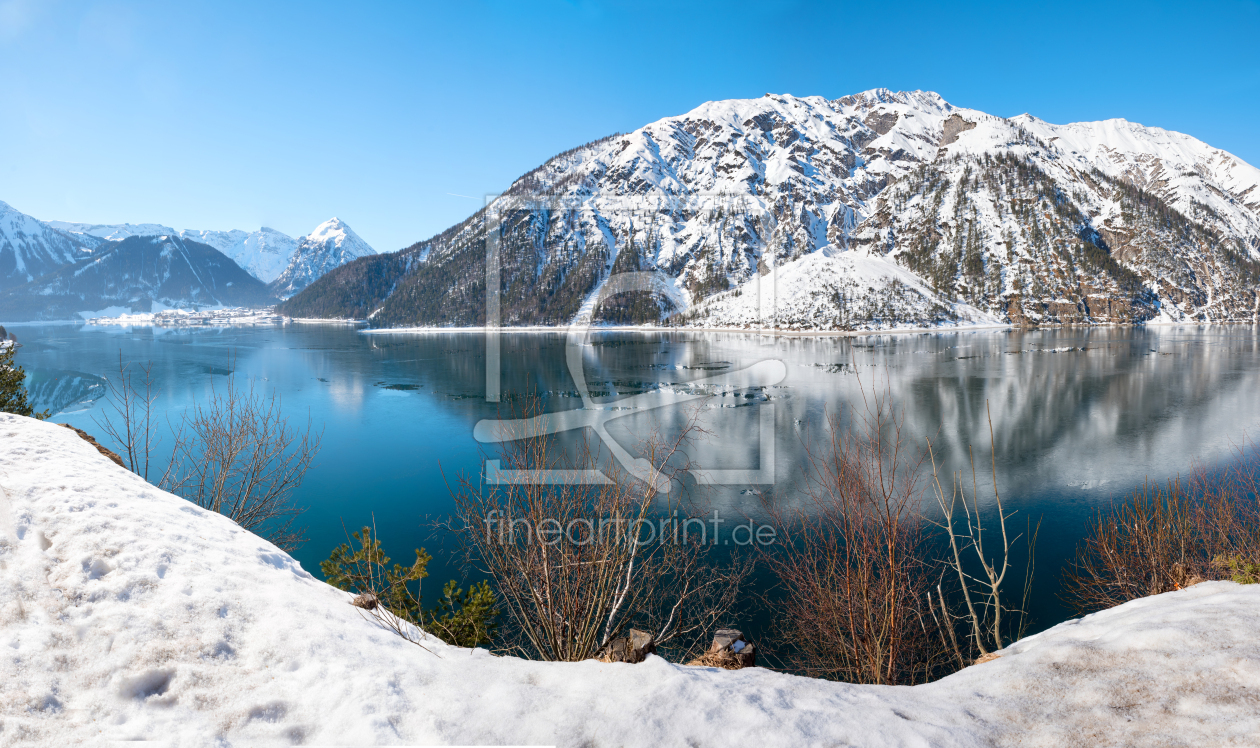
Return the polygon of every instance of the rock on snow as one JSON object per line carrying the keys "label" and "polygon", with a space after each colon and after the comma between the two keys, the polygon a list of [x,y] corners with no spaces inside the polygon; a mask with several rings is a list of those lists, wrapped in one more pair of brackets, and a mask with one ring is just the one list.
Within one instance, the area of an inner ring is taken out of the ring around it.
{"label": "rock on snow", "polygon": [[219,515],[207,513],[117,467],[69,430],[5,413],[0,423],[0,745],[47,745],[150,739],[159,745],[372,744],[748,745],[981,746],[1256,744],[1260,739],[1260,587],[1218,582],[1141,600],[1056,627],[1006,649],[1002,657],[931,684],[914,687],[868,687],[819,681],[752,668],[733,672],[678,666],[651,655],[644,664],[538,663],[428,642],[429,653],[366,620],[347,595],[316,580],[286,554]]}

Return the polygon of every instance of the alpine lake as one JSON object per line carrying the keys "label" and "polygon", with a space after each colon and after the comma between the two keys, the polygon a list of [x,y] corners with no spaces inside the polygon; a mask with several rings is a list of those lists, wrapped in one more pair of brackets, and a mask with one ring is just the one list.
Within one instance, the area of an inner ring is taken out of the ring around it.
{"label": "alpine lake", "polygon": [[[65,324],[13,326],[36,406],[110,444],[98,423],[109,407],[104,377],[117,375],[120,358],[134,367],[150,361],[165,435],[156,452],[170,448],[169,428],[185,407],[223,386],[230,370],[262,392],[278,392],[290,423],[322,432],[322,450],[295,496],[309,539],[293,555],[317,577],[320,562],[355,529],[373,524],[388,555],[404,564],[421,545],[434,555],[423,591],[430,604],[449,578],[465,578],[451,538],[433,529],[453,508],[450,491],[461,474],[478,480],[499,446],[474,438],[477,422],[516,415],[514,393],[535,393],[547,413],[581,408],[613,416],[602,421],[614,446],[634,455],[648,433],[675,434],[696,408],[703,433],[685,448],[692,465],[720,477],[710,486],[682,480],[677,488],[722,517],[718,546],[740,542],[732,528],[763,517],[765,506],[798,501],[808,463],[806,448],[828,440],[828,416],[861,413],[874,394],[890,397],[901,417],[904,449],[915,460],[930,438],[941,473],[964,469],[970,482],[969,449],[974,451],[982,512],[994,513],[990,471],[990,415],[997,485],[1016,534],[1040,522],[1030,609],[1033,632],[1072,616],[1057,597],[1062,567],[1070,560],[1094,513],[1148,481],[1166,481],[1199,466],[1222,466],[1260,426],[1260,329],[1253,326],[1168,326],[952,331],[844,336],[685,331],[501,332],[487,376],[487,334],[474,332],[372,332],[347,324],[292,324],[268,326],[132,327]],[[764,609],[738,621],[754,636],[768,618]],[[1019,574],[1008,590],[1018,599],[1025,562],[1017,558]]]}

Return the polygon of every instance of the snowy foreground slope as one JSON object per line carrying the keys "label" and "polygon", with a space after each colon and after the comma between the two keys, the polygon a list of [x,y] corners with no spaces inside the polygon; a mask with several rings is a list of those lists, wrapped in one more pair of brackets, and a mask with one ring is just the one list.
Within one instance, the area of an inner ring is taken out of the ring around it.
{"label": "snowy foreground slope", "polygon": [[642,664],[543,664],[450,647],[431,639],[428,653],[363,619],[346,595],[318,581],[272,545],[123,471],[66,428],[5,414],[0,424],[0,744],[53,746],[147,740],[154,745],[259,745],[490,744],[766,746],[1213,745],[1260,743],[1260,587],[1210,583],[1140,601],[1060,626],[1011,647],[999,658],[928,686],[860,688],[751,669],[733,672],[676,666],[654,657]]}

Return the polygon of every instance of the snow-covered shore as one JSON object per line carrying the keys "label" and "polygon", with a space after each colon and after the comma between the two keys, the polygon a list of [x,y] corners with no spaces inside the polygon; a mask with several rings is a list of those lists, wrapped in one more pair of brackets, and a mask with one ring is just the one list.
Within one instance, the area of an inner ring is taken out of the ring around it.
{"label": "snow-covered shore", "polygon": [[[365,328],[359,331],[368,335],[456,333],[484,333],[491,329],[499,334],[528,334],[541,333],[550,334],[627,332],[636,333],[741,333],[790,337],[855,337],[933,333],[940,334],[1014,329],[1008,324],[976,325],[965,326],[953,325],[943,325],[935,327],[900,327],[875,330],[856,330],[792,328],[674,326],[632,325],[600,325],[585,327],[563,326],[519,326],[494,328],[480,327],[429,327]],[[298,320],[293,322],[315,322],[312,320]],[[343,324],[348,321],[334,321]]]}
{"label": "snow-covered shore", "polygon": [[156,489],[110,462],[67,428],[0,413],[0,744],[45,746],[148,740],[157,745],[265,745],[488,744],[768,746],[1215,745],[1260,743],[1260,587],[1217,582],[1142,600],[1056,627],[1008,648],[1002,657],[924,687],[862,687],[784,675],[756,668],[733,672],[677,666],[655,657],[642,664],[538,663],[450,647],[430,639],[429,653],[366,620],[344,594],[315,579],[286,554],[227,520]]}

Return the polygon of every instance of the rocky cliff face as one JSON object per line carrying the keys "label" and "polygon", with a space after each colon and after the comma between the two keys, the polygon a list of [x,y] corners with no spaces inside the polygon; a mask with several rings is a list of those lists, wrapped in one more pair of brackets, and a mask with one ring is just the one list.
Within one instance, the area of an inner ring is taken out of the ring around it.
{"label": "rocky cliff face", "polygon": [[[330,289],[346,290],[339,272],[372,279],[363,289],[374,325],[480,324],[484,321],[485,231],[494,225],[499,239],[504,324],[566,324],[585,313],[598,322],[644,322],[669,318],[682,324],[827,328],[876,328],[958,322],[1093,323],[1169,320],[1255,320],[1260,318],[1260,170],[1188,136],[1117,120],[1057,126],[1026,116],[1007,119],[953,106],[934,93],[879,90],[833,100],[779,96],[719,102],[566,152],[521,178],[498,201],[463,223],[404,251],[407,261],[369,260],[363,268],[336,270],[285,306],[291,313],[322,307],[321,316],[350,316],[327,296]],[[629,293],[612,294],[607,278],[628,271],[656,280]]]}

